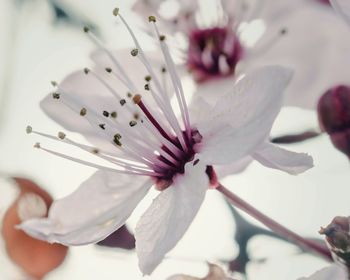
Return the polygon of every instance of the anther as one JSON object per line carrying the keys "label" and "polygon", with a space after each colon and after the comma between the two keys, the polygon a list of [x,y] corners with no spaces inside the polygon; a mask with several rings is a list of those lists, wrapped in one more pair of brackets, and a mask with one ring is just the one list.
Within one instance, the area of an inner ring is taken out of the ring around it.
{"label": "anther", "polygon": [[26,133],[28,134],[32,133],[32,127],[28,125],[26,128]]}
{"label": "anther", "polygon": [[38,142],[36,143],[35,143],[33,147],[36,148],[40,149],[41,147],[39,142]]}
{"label": "anther", "polygon": [[114,16],[118,16],[119,12],[119,8],[114,8],[113,10],[113,14]]}
{"label": "anther", "polygon": [[58,138],[62,140],[64,140],[66,136],[66,134],[62,132],[58,132]]}
{"label": "anther", "polygon": [[121,106],[123,106],[126,102],[126,100],[125,99],[121,99],[120,102]]}
{"label": "anther", "polygon": [[148,91],[150,90],[150,88],[149,84],[145,84],[144,89]]}
{"label": "anther", "polygon": [[57,85],[57,82],[55,81],[51,81],[51,85],[54,87],[58,86]]}
{"label": "anther", "polygon": [[133,120],[129,122],[130,127],[132,127],[136,125],[138,123],[134,120]]}
{"label": "anther", "polygon": [[113,141],[116,145],[121,146],[122,146],[122,144],[120,140],[121,139],[121,135],[118,133],[114,135],[114,137]]}
{"label": "anther", "polygon": [[82,108],[80,111],[80,115],[83,116],[85,116],[87,112],[86,108]]}
{"label": "anther", "polygon": [[131,51],[131,55],[135,57],[136,56],[138,55],[138,49],[136,48],[132,50]]}
{"label": "anther", "polygon": [[104,130],[105,130],[105,124],[99,124],[99,127]]}
{"label": "anther", "polygon": [[84,68],[84,73],[87,74],[91,71],[87,68]]}
{"label": "anther", "polygon": [[94,150],[93,148],[91,152],[94,154],[98,154],[99,152],[100,151],[96,148],[94,148]]}
{"label": "anther", "polygon": [[142,98],[142,96],[138,94],[137,94],[133,97],[133,101],[135,104],[139,104]]}
{"label": "anther", "polygon": [[164,73],[166,72],[166,68],[164,66],[161,68],[161,72]]}
{"label": "anther", "polygon": [[116,139],[120,140],[122,138],[121,134],[118,133],[114,135],[114,139]]}
{"label": "anther", "polygon": [[83,29],[85,33],[88,33],[89,31],[89,27],[85,26],[84,27]]}
{"label": "anther", "polygon": [[111,116],[112,118],[116,118],[117,117],[117,113],[118,112],[115,111],[111,112]]}
{"label": "anther", "polygon": [[138,113],[134,113],[133,116],[135,120],[138,120],[140,116]]}
{"label": "anther", "polygon": [[58,93],[53,93],[52,95],[53,99],[59,99],[60,98],[60,94]]}
{"label": "anther", "polygon": [[103,116],[108,117],[109,117],[110,114],[108,113],[110,112],[104,111],[103,112]]}
{"label": "anther", "polygon": [[156,22],[156,17],[154,16],[149,16],[148,18],[149,22]]}
{"label": "anther", "polygon": [[111,73],[112,71],[113,70],[109,67],[106,67],[105,70],[106,72]]}
{"label": "anther", "polygon": [[152,76],[149,75],[145,76],[145,81],[149,82],[150,80],[151,82],[151,77]]}
{"label": "anther", "polygon": [[132,97],[132,93],[130,92],[128,92],[127,95],[128,98],[131,98]]}
{"label": "anther", "polygon": [[164,41],[166,38],[166,36],[164,35],[160,35],[159,38],[160,41]]}
{"label": "anther", "polygon": [[122,144],[118,139],[114,139],[113,141],[116,145],[121,147],[122,145]]}

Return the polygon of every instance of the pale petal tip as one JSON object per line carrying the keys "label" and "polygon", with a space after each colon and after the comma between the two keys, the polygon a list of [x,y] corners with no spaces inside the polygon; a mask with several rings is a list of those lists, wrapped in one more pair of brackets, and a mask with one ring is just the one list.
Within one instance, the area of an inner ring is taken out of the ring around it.
{"label": "pale petal tip", "polygon": [[298,175],[303,173],[314,167],[314,161],[312,156],[306,153],[302,153],[301,152],[300,157],[304,157],[300,160],[301,162],[301,163],[293,169],[292,168],[289,172],[289,174],[294,175]]}
{"label": "pale petal tip", "polygon": [[138,264],[140,271],[141,271],[143,276],[147,276],[152,274],[155,269],[158,265],[160,263],[155,263],[153,262],[151,263],[146,260],[146,261],[139,259],[139,264]]}
{"label": "pale petal tip", "polygon": [[37,219],[32,219],[25,221],[20,224],[16,225],[15,228],[24,232],[28,235],[36,239],[48,242],[49,243],[57,243],[57,242],[53,237],[51,233],[52,223],[52,221],[46,218],[41,218]]}

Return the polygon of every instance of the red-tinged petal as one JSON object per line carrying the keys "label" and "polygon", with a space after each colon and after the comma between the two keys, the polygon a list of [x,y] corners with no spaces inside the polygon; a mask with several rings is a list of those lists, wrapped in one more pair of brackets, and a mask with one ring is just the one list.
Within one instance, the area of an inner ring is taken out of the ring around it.
{"label": "red-tinged petal", "polygon": [[4,217],[2,227],[2,233],[5,243],[7,252],[12,261],[24,270],[24,272],[32,277],[40,279],[59,266],[64,260],[66,256],[68,248],[64,246],[57,244],[52,245],[42,241],[32,238],[22,231],[16,229],[15,226],[22,222],[19,216],[19,206],[22,202],[20,201],[30,194],[39,197],[45,203],[47,208],[49,208],[52,202],[52,198],[48,193],[33,182],[22,178],[14,178],[20,190],[19,196],[7,211]]}

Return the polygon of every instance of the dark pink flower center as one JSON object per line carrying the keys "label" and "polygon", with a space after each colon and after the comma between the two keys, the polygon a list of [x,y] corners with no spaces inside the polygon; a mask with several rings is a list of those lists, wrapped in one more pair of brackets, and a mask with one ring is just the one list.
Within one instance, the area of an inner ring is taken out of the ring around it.
{"label": "dark pink flower center", "polygon": [[193,30],[189,36],[189,43],[187,61],[187,67],[193,74],[197,82],[202,82],[212,78],[229,76],[234,73],[237,64],[243,55],[243,49],[235,33],[234,34],[230,28],[221,28],[217,27],[215,28]]}
{"label": "dark pink flower center", "polygon": [[333,144],[340,150],[349,156],[350,156],[350,87],[341,85],[328,90],[320,99],[318,105],[318,116],[321,128],[328,133],[331,137]]}
{"label": "dark pink flower center", "polygon": [[[171,135],[164,130],[161,125],[142,101],[140,95],[135,95],[133,100],[145,114],[150,122],[156,129],[168,142],[167,144],[163,144],[161,148],[163,155],[160,153],[153,167],[155,174],[160,174],[155,177],[156,185],[157,190],[164,190],[172,184],[174,176],[178,174],[184,174],[186,164],[194,159],[195,153],[194,146],[202,140],[202,137],[197,129],[191,128],[189,127],[187,131],[181,131],[178,138],[178,136]],[[179,136],[184,142],[180,142]],[[193,164],[197,164],[196,159]]]}
{"label": "dark pink flower center", "polygon": [[[202,137],[196,129],[191,132],[191,139],[188,139],[183,131],[183,135],[186,137],[186,142],[188,150],[186,151],[182,151],[182,153],[175,154],[168,150],[167,147],[163,146],[162,149],[169,154],[175,159],[175,162],[171,162],[163,156],[158,157],[161,161],[167,164],[167,168],[160,168],[156,171],[163,175],[156,177],[156,188],[159,190],[163,190],[170,186],[173,182],[173,178],[178,174],[184,174],[185,170],[185,166],[188,162],[193,160],[195,155],[194,144],[199,143]],[[178,138],[176,136],[172,141],[178,147],[181,149],[181,146]],[[193,163],[194,165],[199,162],[195,160]]]}

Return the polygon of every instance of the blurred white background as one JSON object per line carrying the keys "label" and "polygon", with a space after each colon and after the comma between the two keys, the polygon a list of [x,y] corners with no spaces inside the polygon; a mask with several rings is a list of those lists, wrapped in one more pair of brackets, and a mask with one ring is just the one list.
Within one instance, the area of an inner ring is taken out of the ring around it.
{"label": "blurred white background", "polygon": [[[15,8],[13,0],[0,0],[0,76],[1,90],[0,103],[0,171],[6,175],[15,175],[30,178],[48,189],[55,198],[63,197],[78,187],[94,170],[47,154],[32,148],[33,144],[40,139],[26,135],[25,129],[28,124],[39,130],[54,133],[62,129],[40,111],[39,102],[51,89],[50,80],[60,80],[69,72],[90,65],[89,54],[94,48],[80,29],[72,27],[62,22],[54,23],[52,11],[46,0],[23,0],[21,8]],[[302,235],[318,237],[317,231],[321,225],[327,225],[335,215],[350,215],[349,190],[350,172],[348,159],[332,147],[327,135],[296,145],[288,145],[291,150],[308,152],[314,157],[315,167],[304,174],[295,177],[271,170],[254,163],[242,174],[228,178],[223,182],[226,186],[266,214]],[[98,248],[94,246],[72,248],[64,265],[49,275],[47,280],[64,279],[149,279],[162,280],[176,273],[185,273],[197,276],[204,276],[207,270],[206,261],[231,260],[237,253],[237,247],[233,239],[235,225],[222,197],[214,191],[209,191],[199,214],[183,239],[158,268],[152,276],[143,278],[138,269],[135,253]],[[283,242],[261,237],[253,240],[248,247],[253,259],[248,268],[248,278],[254,280],[293,280],[310,274],[325,265],[324,261],[310,255],[300,254],[297,248]],[[104,39],[114,48],[131,47],[131,42],[114,22],[112,11],[116,3],[142,40],[149,40],[137,29],[143,21],[129,11],[132,1],[109,1],[76,0],[68,2],[69,6],[97,24]],[[317,127],[317,119],[314,112],[291,108],[283,109],[272,132],[276,135]],[[0,265],[0,279],[21,279],[16,268],[1,250]],[[0,189],[0,217],[3,213],[13,197],[12,187],[2,182]],[[151,193],[139,206],[128,223],[132,229],[142,212],[149,204],[155,193]]]}

